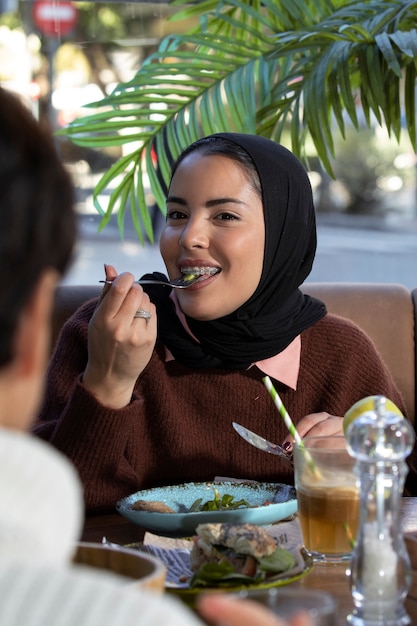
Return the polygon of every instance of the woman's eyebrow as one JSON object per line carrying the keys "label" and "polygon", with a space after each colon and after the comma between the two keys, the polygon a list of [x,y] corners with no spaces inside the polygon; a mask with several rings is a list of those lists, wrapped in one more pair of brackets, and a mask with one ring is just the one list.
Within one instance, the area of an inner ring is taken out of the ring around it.
{"label": "woman's eyebrow", "polygon": [[229,197],[226,197],[222,198],[217,198],[207,201],[206,206],[209,207],[225,204],[238,204],[240,205],[245,204],[240,200],[235,198]]}
{"label": "woman's eyebrow", "polygon": [[166,203],[170,202],[174,202],[181,205],[186,205],[186,201],[183,199],[179,197],[175,196],[168,196],[166,199]]}
{"label": "woman's eyebrow", "polygon": [[[217,198],[209,200],[204,205],[209,208],[214,206],[226,204],[237,204],[241,205],[245,204],[240,200],[235,198],[229,197],[223,197],[221,198]],[[184,199],[176,196],[168,196],[165,203],[173,202],[184,206],[188,203]]]}

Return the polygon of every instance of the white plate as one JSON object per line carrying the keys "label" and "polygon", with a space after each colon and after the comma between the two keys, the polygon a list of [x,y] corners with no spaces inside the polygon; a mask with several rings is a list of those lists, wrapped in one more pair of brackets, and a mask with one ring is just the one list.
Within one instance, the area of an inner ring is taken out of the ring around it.
{"label": "white plate", "polygon": [[[289,517],[297,512],[297,502],[294,488],[288,485],[273,483],[262,483],[252,482],[248,483],[224,482],[214,482],[189,483],[155,488],[139,491],[119,500],[116,506],[117,511],[123,516],[146,530],[156,534],[172,537],[185,537],[193,535],[198,524],[205,523],[250,523],[260,525],[268,525]],[[187,512],[194,502],[200,497],[205,502],[214,498],[214,488],[222,495],[227,494],[234,496],[234,503],[244,498],[251,506],[237,509],[193,512]],[[139,499],[149,501],[163,502],[173,509],[176,513],[165,513],[131,510],[132,504]]]}

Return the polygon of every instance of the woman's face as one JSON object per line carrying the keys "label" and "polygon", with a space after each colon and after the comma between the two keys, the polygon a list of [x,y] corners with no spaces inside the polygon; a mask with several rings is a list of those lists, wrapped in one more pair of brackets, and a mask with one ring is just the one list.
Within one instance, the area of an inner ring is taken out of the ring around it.
{"label": "woman's face", "polygon": [[178,278],[183,273],[213,272],[215,267],[219,273],[206,275],[187,289],[177,290],[177,296],[183,312],[194,319],[204,321],[213,320],[233,312],[249,299],[259,284],[263,265],[265,234],[263,209],[261,198],[253,186],[244,168],[232,159],[217,155],[204,156],[196,152],[190,154],[181,162],[172,180],[167,201],[167,221],[161,235],[160,248],[170,279]]}

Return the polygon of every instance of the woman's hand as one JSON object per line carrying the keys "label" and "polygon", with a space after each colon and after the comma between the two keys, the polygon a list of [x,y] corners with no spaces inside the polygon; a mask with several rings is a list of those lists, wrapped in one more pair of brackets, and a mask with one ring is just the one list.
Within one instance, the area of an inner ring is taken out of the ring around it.
{"label": "woman's hand", "polygon": [[[83,378],[83,385],[104,405],[113,408],[122,408],[130,402],[136,380],[150,360],[156,341],[156,309],[132,274],[125,273],[118,276],[116,270],[111,266],[106,266],[106,279],[112,281],[111,286],[106,285],[100,300],[89,325],[88,344],[88,361]],[[150,320],[134,317],[137,309],[142,309],[152,314]]]}
{"label": "woman's hand", "polygon": [[285,621],[272,613],[269,609],[259,603],[249,600],[238,599],[224,594],[207,593],[200,596],[197,601],[197,607],[201,616],[211,624],[217,624],[225,626],[312,626],[310,618],[301,612],[287,621]]}
{"label": "woman's hand", "polygon": [[[302,439],[304,436],[343,436],[343,417],[335,416],[329,414],[325,412],[320,412],[307,415],[298,422],[296,426],[298,432]],[[293,438],[289,433],[281,445],[286,451],[290,451],[295,443]]]}

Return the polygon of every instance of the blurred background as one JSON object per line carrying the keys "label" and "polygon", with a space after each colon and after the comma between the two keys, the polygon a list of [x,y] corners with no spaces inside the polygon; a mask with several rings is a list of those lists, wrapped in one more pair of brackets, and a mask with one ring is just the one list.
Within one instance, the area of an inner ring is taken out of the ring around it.
{"label": "blurred background", "polygon": [[[169,33],[184,32],[191,24],[167,19],[176,10],[164,1],[106,2],[61,2],[57,0],[0,0],[0,85],[18,94],[39,120],[54,131],[95,109],[85,107],[111,92],[117,83],[131,79],[143,60],[156,49],[162,38]],[[348,132],[345,141],[335,138],[337,159],[334,165],[335,180],[324,173],[317,159],[311,154],[309,173],[314,192],[318,227],[318,249],[314,269],[308,280],[344,282],[397,282],[414,289],[417,285],[417,159],[404,132],[400,145],[377,124],[372,128]],[[75,184],[80,237],[73,265],[63,282],[70,284],[94,284],[103,277],[103,263],[111,263],[120,271],[131,271],[138,275],[149,271],[164,270],[157,244],[139,242],[133,227],[127,220],[123,240],[119,233],[116,216],[99,232],[100,217],[93,204],[92,191],[103,174],[123,153],[123,148],[97,149],[82,148],[60,137],[58,146]],[[157,241],[164,219],[149,192],[147,202],[152,215]]]}

